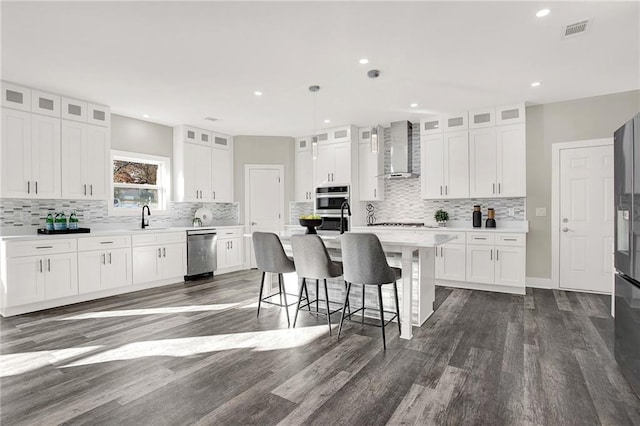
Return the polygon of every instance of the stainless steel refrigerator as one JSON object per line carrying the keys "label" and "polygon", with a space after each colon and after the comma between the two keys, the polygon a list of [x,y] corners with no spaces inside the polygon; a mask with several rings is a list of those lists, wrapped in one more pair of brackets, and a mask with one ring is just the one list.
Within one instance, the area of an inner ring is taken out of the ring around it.
{"label": "stainless steel refrigerator", "polygon": [[616,209],[615,225],[615,357],[624,375],[637,394],[640,395],[640,113],[617,130],[614,134],[615,205]]}

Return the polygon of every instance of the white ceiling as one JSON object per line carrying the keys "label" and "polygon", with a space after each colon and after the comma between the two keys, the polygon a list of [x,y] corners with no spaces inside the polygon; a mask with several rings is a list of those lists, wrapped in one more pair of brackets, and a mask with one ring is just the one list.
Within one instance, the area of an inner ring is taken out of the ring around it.
{"label": "white ceiling", "polygon": [[[138,118],[149,113],[149,120],[172,125],[186,123],[234,135],[308,135],[315,129],[343,124],[372,125],[405,119],[417,120],[426,114],[516,103],[538,104],[631,90],[640,88],[640,2],[347,2],[135,2],[2,2],[2,79],[110,105],[114,112]],[[562,40],[563,26],[593,17],[591,31],[577,38]],[[312,94],[306,89],[313,84],[320,84],[315,124]],[[368,69],[381,69],[381,76],[374,81],[366,76]],[[552,13],[544,18],[535,18],[536,11],[548,6]],[[363,56],[371,60],[367,66],[357,63]],[[213,123],[202,119],[208,115],[221,120]],[[536,79],[543,82],[537,89],[529,86]],[[262,97],[253,96],[256,89],[264,93]],[[409,108],[414,101],[419,108]]]}

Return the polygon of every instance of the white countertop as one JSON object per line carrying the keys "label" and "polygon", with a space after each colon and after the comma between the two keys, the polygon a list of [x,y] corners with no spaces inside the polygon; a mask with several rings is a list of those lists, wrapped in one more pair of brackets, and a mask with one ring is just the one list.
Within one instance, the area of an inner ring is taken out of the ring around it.
{"label": "white countertop", "polygon": [[[457,236],[435,233],[408,234],[402,233],[391,235],[387,233],[380,233],[372,232],[373,233],[377,235],[383,245],[394,246],[400,246],[420,248],[429,248],[441,245],[453,240],[457,239]],[[318,234],[322,240],[329,244],[333,243],[337,245],[340,241],[341,236],[338,232],[334,234]],[[281,239],[285,240],[289,240],[292,235],[303,234],[302,229],[301,232],[285,232],[280,235]],[[355,229],[351,232],[355,233],[362,232]],[[365,228],[367,232],[371,232],[371,228]]]}
{"label": "white countertop", "polygon": [[150,233],[185,232],[188,230],[213,229],[243,229],[245,225],[214,225],[198,227],[188,226],[169,226],[165,227],[159,226],[158,227],[150,226],[144,229],[139,227],[132,226],[128,228],[112,228],[109,226],[98,226],[94,228],[90,226],[83,226],[81,223],[81,227],[87,227],[91,228],[91,233],[85,233],[53,234],[52,235],[42,234],[37,234],[37,227],[13,227],[20,229],[14,230],[12,229],[8,231],[4,227],[1,231],[0,240],[5,241],[13,240],[28,241],[41,239],[76,238],[98,237],[102,236],[111,235]]}
{"label": "white countertop", "polygon": [[[498,222],[496,228],[485,228],[487,227],[473,228],[471,222],[463,221],[449,221],[446,227],[440,227],[436,225],[429,225],[422,227],[392,226],[353,226],[351,229],[355,231],[364,232],[400,231],[406,233],[427,232],[432,233],[453,232],[457,231],[464,232],[517,233],[528,233],[528,221],[504,221]],[[285,225],[287,229],[307,229],[298,224]]]}

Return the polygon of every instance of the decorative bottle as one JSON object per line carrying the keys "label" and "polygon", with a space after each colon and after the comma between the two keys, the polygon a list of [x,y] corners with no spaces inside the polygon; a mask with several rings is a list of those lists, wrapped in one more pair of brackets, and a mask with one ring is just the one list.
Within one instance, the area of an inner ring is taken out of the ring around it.
{"label": "decorative bottle", "polygon": [[496,228],[495,213],[494,209],[492,208],[488,208],[486,224],[486,228]]}
{"label": "decorative bottle", "polygon": [[473,216],[473,227],[476,228],[480,228],[482,225],[482,219],[481,206],[479,205],[474,205]]}
{"label": "decorative bottle", "polygon": [[77,215],[75,211],[73,211],[70,216],[69,221],[68,228],[71,230],[77,230],[79,226]]}
{"label": "decorative bottle", "polygon": [[50,231],[53,230],[54,230],[54,219],[52,214],[50,213],[49,213],[46,218],[45,225],[45,229]]}

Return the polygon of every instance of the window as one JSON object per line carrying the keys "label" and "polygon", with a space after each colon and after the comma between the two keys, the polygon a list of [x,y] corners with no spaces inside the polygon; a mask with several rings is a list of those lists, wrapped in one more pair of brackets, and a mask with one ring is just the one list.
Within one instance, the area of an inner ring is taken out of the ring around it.
{"label": "window", "polygon": [[170,182],[169,169],[169,158],[144,154],[119,151],[112,151],[111,159],[112,171],[113,202],[109,206],[110,214],[121,215],[138,215],[142,206],[148,205],[154,213],[168,213],[168,206]]}

